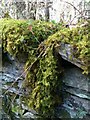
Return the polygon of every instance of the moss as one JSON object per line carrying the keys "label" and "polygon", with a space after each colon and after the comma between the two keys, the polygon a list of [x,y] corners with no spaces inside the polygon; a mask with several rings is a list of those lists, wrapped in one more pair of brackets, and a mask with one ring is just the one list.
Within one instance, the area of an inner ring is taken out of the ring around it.
{"label": "moss", "polygon": [[[29,70],[27,73],[27,77],[25,83],[26,87],[29,86],[28,89],[31,89],[30,95],[28,99],[28,106],[34,109],[40,114],[47,117],[54,117],[54,110],[55,106],[59,105],[60,103],[61,94],[56,94],[57,89],[60,87],[60,82],[61,84],[60,78],[62,76],[62,67],[57,65],[58,64],[55,52],[55,51],[58,45],[59,47],[61,42],[69,44],[76,50],[76,52],[72,51],[72,55],[77,59],[78,59],[85,64],[85,67],[81,68],[85,71],[84,72],[88,74],[90,66],[90,49],[89,51],[90,45],[90,39],[89,35],[90,31],[89,32],[90,28],[89,26],[84,26],[86,27],[82,27],[74,28],[71,30],[67,28],[63,28],[63,30],[61,30],[52,35],[39,46],[39,48],[38,48],[40,53],[37,54],[40,54],[42,50],[43,51],[44,51],[37,63],[35,68],[33,70]],[[28,66],[30,65],[29,63]],[[60,75],[60,77],[58,76]],[[26,84],[27,82],[27,86]]]}
{"label": "moss", "polygon": [[60,44],[60,42],[67,43],[65,44],[70,44],[73,48],[72,55],[79,60],[86,66],[81,68],[85,71],[84,72],[88,74],[89,71],[90,73],[90,23],[89,21],[87,25],[83,27],[79,27],[71,29],[66,28],[66,29],[61,30],[57,32],[48,38],[46,42],[45,40],[45,44],[47,45],[50,44],[51,40],[52,42],[56,41],[55,42]]}
{"label": "moss", "polygon": [[53,23],[42,21],[26,20],[22,20],[6,19],[1,19],[0,22],[0,32],[1,36],[0,40],[1,39],[3,43],[3,51],[6,52],[6,51],[10,53],[11,55],[15,56],[21,53],[22,52],[29,53],[31,49],[32,50],[35,50],[40,42],[41,42],[48,38],[48,36],[56,32],[56,31],[60,29],[60,26],[57,26],[57,24],[53,24]]}
{"label": "moss", "polygon": [[61,83],[59,76],[61,70],[62,69],[58,68],[57,61],[57,59],[54,54],[54,51],[53,44],[51,45],[46,48],[46,52],[42,54],[42,55],[38,61],[38,62],[33,69],[28,71],[27,73],[26,80],[24,84],[24,87],[27,88],[28,91],[31,90],[30,94],[27,99],[28,99],[28,106],[33,109],[35,109],[38,113],[44,117],[54,117],[55,113],[54,112],[55,107],[59,105],[59,103],[60,105],[62,101],[61,98],[61,93],[57,92],[57,91],[59,88]]}
{"label": "moss", "polygon": [[76,58],[83,62],[86,66],[82,68],[87,75],[89,71],[90,73],[90,23],[86,26],[79,28],[81,27],[71,29],[62,27],[60,25],[51,23],[50,22],[40,21],[28,21],[24,20],[2,19],[4,20],[0,20],[1,39],[3,43],[3,49],[4,53],[6,51],[10,53],[11,55],[16,56],[21,54],[21,52],[24,52],[28,54],[28,59],[25,66],[25,69],[29,68],[28,69],[26,73],[26,77],[23,86],[26,90],[27,88],[28,96],[25,96],[24,99],[25,103],[31,108],[36,110],[39,114],[45,117],[54,117],[54,108],[60,104],[61,102],[61,93],[57,92],[61,86],[61,78],[63,70],[60,63],[58,65],[58,52],[57,47],[59,46],[60,47],[61,42],[69,44],[73,47],[72,55]]}

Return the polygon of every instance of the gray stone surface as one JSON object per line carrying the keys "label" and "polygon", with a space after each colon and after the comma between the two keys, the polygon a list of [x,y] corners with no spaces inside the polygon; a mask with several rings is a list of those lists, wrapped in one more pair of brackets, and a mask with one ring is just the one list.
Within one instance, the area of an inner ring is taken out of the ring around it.
{"label": "gray stone surface", "polygon": [[[61,44],[60,42],[60,47],[58,51],[61,56],[64,60],[66,60],[71,63],[82,69],[86,67],[85,66],[89,67],[87,65],[82,62],[84,61],[81,61],[75,57],[73,53],[76,52],[73,48],[72,45],[68,44],[62,42]],[[89,72],[90,72],[90,71],[89,70]]]}
{"label": "gray stone surface", "polygon": [[65,109],[71,114],[72,118],[75,117],[75,118],[79,117],[80,118],[84,118],[82,117],[87,115],[85,114],[90,114],[90,74],[88,75],[82,74],[82,70],[79,68],[71,64],[64,64],[66,65],[62,67],[64,67],[64,74],[62,78],[63,82],[63,99],[64,103],[63,105],[64,109]]}
{"label": "gray stone surface", "polygon": [[88,75],[82,74],[82,70],[76,67],[72,67],[74,68],[70,67],[69,69],[69,65],[67,69],[66,67],[63,78],[63,83],[64,81],[65,85],[70,86],[74,88],[77,88],[82,90],[86,90],[86,91],[90,92],[90,87],[89,89],[90,85],[90,74]]}

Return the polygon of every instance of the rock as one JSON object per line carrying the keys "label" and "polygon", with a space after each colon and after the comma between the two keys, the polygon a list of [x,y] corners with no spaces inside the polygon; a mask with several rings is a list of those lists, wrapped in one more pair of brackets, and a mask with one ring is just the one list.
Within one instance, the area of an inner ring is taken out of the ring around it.
{"label": "rock", "polygon": [[31,118],[35,119],[36,117],[30,112],[26,112],[23,116],[23,118]]}
{"label": "rock", "polygon": [[[90,88],[89,90],[90,82],[90,74],[88,75],[84,75],[82,74],[82,70],[75,66],[69,63],[70,64],[63,64],[64,70],[64,75],[62,77],[63,85],[63,89],[62,93],[63,95],[63,100],[62,109],[58,109],[58,111],[57,112],[61,114],[57,115],[62,118],[64,117],[67,118],[82,118],[87,114],[89,114],[90,116],[90,107],[89,109],[90,103]],[[21,73],[25,70],[23,69],[24,63],[19,62],[17,61],[13,61],[12,64],[7,63],[3,65],[3,70],[0,74],[0,78],[2,79],[3,78],[4,83],[3,88],[5,91],[8,87],[6,83],[5,85],[5,82],[10,82],[12,83],[17,77],[21,75]],[[18,95],[19,97],[22,93],[23,92],[18,89],[16,88],[19,88],[21,88],[22,84],[22,82],[20,82],[24,79],[19,79],[17,87],[15,86],[11,87],[9,90],[9,92],[13,94],[13,93]],[[35,112],[31,110],[30,110],[24,106],[24,108],[22,105],[23,110],[27,110],[29,111],[24,114],[24,117],[34,118]],[[63,45],[65,44],[61,45],[66,48],[66,49],[67,50],[62,52],[66,55],[66,51],[68,56],[71,54],[71,46],[69,45]],[[19,100],[18,103],[20,103]],[[68,49],[68,53],[67,51]],[[23,76],[24,78],[24,75]]]}
{"label": "rock", "polygon": [[60,47],[58,51],[62,58],[67,61],[73,64],[82,69],[86,67],[85,66],[89,67],[88,66],[78,59],[74,57],[76,56],[73,55],[74,52],[77,52],[73,49],[72,45],[61,42]]}
{"label": "rock", "polygon": [[84,99],[90,100],[90,93],[84,90],[82,90],[77,88],[73,88],[69,86],[65,86],[64,89],[65,91],[78,97]]}
{"label": "rock", "polygon": [[89,90],[90,82],[90,74],[88,75],[86,75],[82,74],[82,70],[74,65],[71,64],[65,61],[64,60],[65,64],[63,64],[64,70],[64,74],[62,78],[63,84],[63,99],[64,103],[63,105],[64,109],[65,109],[71,114],[71,118],[82,118],[88,113],[90,116],[90,107],[89,109],[90,103],[90,88]]}
{"label": "rock", "polygon": [[88,75],[84,75],[82,74],[82,70],[77,67],[74,66],[74,67],[69,68],[69,65],[68,68],[65,68],[63,79],[63,81],[65,84],[65,85],[76,88],[90,92],[89,85],[90,87],[90,74]]}

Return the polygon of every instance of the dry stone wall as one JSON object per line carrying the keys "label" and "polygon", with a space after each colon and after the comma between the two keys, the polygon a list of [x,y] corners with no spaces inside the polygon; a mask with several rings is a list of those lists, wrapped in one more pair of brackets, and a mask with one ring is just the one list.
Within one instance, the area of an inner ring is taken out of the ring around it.
{"label": "dry stone wall", "polygon": [[17,19],[27,19],[34,18],[34,19],[55,20],[56,22],[60,22],[60,20],[63,20],[67,22],[65,23],[70,23],[70,22],[74,23],[78,21],[79,18],[84,17],[89,18],[90,16],[90,3],[85,2],[85,0],[68,0],[70,1],[66,0],[67,1],[61,0],[2,0],[4,1],[0,1],[0,18],[4,17],[4,14],[8,12],[11,17]]}

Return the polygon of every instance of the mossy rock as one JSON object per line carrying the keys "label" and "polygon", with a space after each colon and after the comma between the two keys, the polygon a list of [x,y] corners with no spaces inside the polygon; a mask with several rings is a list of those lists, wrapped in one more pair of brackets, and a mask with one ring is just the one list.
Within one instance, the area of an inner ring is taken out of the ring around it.
{"label": "mossy rock", "polygon": [[1,38],[3,45],[3,51],[5,52],[9,52],[11,55],[16,56],[22,53],[22,52],[26,52],[28,55],[28,60],[26,64],[25,71],[26,69],[26,78],[23,84],[23,87],[28,90],[28,95],[23,98],[26,104],[27,105],[31,108],[35,110],[41,115],[45,117],[50,117],[50,118],[54,117],[54,110],[60,103],[61,105],[61,93],[56,91],[61,87],[61,79],[60,81],[63,71],[61,61],[58,62],[58,54],[56,50],[57,46],[61,46],[60,45],[61,42],[69,44],[77,51],[75,52],[71,51],[73,55],[80,60],[86,64],[85,68],[83,68],[84,72],[88,73],[90,69],[90,26],[89,22],[88,25],[83,27],[73,28],[72,30],[68,28],[64,28],[64,26],[62,30],[60,25],[51,23],[50,22],[40,21],[36,21],[30,20],[32,21],[24,20],[2,19],[4,20],[0,20],[0,24]]}

